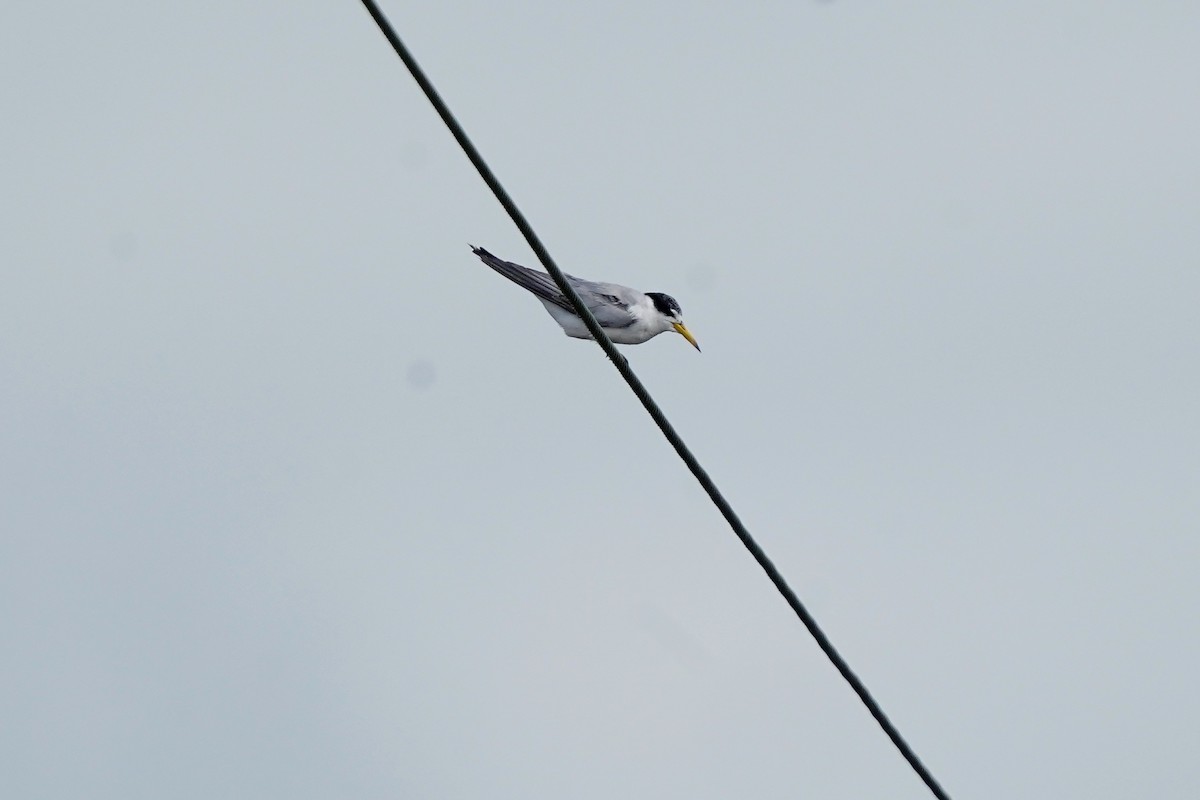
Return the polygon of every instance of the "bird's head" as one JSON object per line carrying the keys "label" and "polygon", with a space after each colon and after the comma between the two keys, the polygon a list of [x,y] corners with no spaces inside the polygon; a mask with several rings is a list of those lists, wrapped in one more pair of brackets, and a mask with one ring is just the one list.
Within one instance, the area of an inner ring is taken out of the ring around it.
{"label": "bird's head", "polygon": [[695,348],[700,352],[700,347],[691,333],[683,323],[681,309],[677,301],[669,295],[657,292],[648,292],[647,295],[652,301],[656,310],[661,314],[666,324],[685,338]]}

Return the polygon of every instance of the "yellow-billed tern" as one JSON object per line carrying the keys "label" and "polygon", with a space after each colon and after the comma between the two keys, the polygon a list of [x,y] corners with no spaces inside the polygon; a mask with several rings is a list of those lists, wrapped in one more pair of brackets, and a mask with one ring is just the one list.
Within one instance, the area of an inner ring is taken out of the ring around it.
{"label": "yellow-billed tern", "polygon": [[[680,306],[672,296],[656,292],[645,293],[618,284],[594,282],[567,275],[567,279],[610,339],[617,344],[641,344],[663,332],[675,330],[699,351],[699,345],[683,323]],[[472,252],[495,271],[534,294],[569,337],[584,339],[592,338],[581,318],[576,314],[570,302],[548,274],[500,259],[484,249],[472,246]]]}

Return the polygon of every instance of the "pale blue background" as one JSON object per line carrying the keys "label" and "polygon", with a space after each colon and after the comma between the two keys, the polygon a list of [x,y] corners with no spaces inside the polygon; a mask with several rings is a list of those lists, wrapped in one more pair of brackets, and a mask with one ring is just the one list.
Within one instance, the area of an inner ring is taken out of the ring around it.
{"label": "pale blue background", "polygon": [[[0,165],[6,199],[0,253],[0,794],[6,798],[923,798],[927,793],[814,646],[593,345],[564,338],[539,304],[474,261],[468,241],[525,264],[534,259],[357,2],[82,3],[7,3],[0,13]],[[763,544],[946,787],[959,798],[1195,798],[1200,792],[1198,569],[1200,502],[1200,6],[1193,2],[844,2],[828,3],[385,3],[385,9],[566,270],[675,294],[705,353],[667,335],[625,353]]]}

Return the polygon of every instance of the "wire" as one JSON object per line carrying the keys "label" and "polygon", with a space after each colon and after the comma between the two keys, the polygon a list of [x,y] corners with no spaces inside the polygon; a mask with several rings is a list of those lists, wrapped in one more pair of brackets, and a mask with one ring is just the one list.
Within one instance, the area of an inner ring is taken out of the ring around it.
{"label": "wire", "polygon": [[733,531],[763,570],[839,673],[847,682],[911,767],[938,800],[949,800],[949,796],[925,766],[884,712],[860,678],[854,673],[764,551],[753,538],[722,493],[670,423],[664,413],[600,326],[552,258],[531,226],[494,174],[410,52],[400,39],[374,0],[362,0],[363,4],[480,175],[521,232],[540,261],[568,299],[595,339],[726,520]]}

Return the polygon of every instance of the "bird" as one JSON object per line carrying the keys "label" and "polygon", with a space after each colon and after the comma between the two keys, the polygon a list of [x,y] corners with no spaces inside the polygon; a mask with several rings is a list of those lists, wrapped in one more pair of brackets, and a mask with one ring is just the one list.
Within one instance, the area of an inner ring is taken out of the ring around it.
{"label": "bird", "polygon": [[[680,305],[672,296],[659,292],[642,292],[619,284],[595,282],[567,275],[567,280],[611,340],[618,344],[641,344],[662,333],[675,330],[700,352],[698,343],[683,322]],[[485,264],[500,274],[534,294],[570,338],[593,339],[581,318],[550,275],[499,258],[485,249],[471,245],[472,252]]]}

